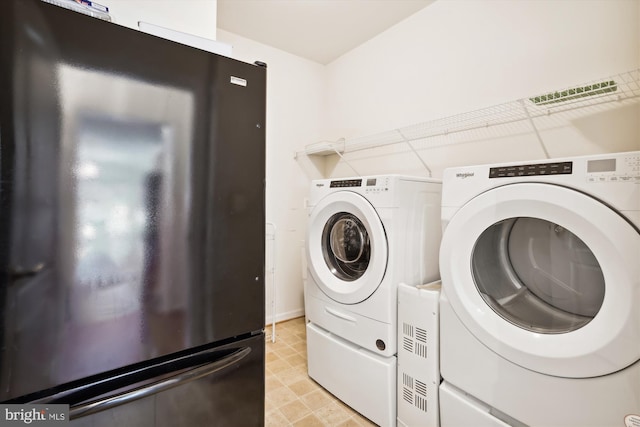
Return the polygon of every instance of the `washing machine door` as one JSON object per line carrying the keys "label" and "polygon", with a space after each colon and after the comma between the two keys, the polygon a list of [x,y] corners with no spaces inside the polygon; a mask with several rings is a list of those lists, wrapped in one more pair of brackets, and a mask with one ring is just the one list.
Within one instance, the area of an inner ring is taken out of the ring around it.
{"label": "washing machine door", "polygon": [[496,188],[479,195],[460,208],[448,224],[443,237],[440,255],[441,273],[445,293],[458,317],[475,337],[500,356],[525,368],[549,375],[577,378],[600,376],[620,370],[640,359],[640,309],[640,235],[638,229],[610,207],[583,193],[557,185],[538,183],[515,183]]}
{"label": "washing machine door", "polygon": [[336,301],[345,304],[355,304],[367,299],[380,286],[386,270],[388,247],[384,228],[381,220],[373,207],[366,198],[352,191],[341,191],[332,193],[320,200],[311,212],[307,240],[307,253],[309,270],[315,281],[325,294]]}

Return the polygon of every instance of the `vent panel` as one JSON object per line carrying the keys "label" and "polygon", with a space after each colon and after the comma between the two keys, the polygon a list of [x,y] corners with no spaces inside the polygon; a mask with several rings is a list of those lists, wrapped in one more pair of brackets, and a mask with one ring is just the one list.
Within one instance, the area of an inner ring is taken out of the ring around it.
{"label": "vent panel", "polygon": [[425,383],[418,380],[416,380],[415,383],[415,392],[425,397],[427,396],[427,386]]}
{"label": "vent panel", "polygon": [[416,399],[414,405],[419,409],[424,412],[427,412],[427,399],[420,396],[416,396]]}
{"label": "vent panel", "polygon": [[414,385],[414,379],[409,375],[405,373],[403,373],[403,385],[410,388],[411,389],[413,389]]}
{"label": "vent panel", "polygon": [[403,333],[408,336],[411,337],[415,336],[414,335],[414,327],[410,324],[406,323],[403,323]]}
{"label": "vent panel", "polygon": [[416,342],[415,345],[415,354],[423,358],[427,358],[427,346],[418,342]]}
{"label": "vent panel", "polygon": [[418,287],[400,284],[398,290],[398,316],[397,331],[398,337],[396,402],[397,410],[397,424],[406,426],[435,427],[441,425],[439,418],[439,400],[438,387],[441,381],[439,369],[439,305],[440,289],[437,284]]}
{"label": "vent panel", "polygon": [[413,404],[413,393],[410,389],[404,388],[403,389],[403,399],[407,402],[411,404]]}
{"label": "vent panel", "polygon": [[403,339],[403,348],[405,351],[412,352],[413,348],[413,340],[409,338],[405,337]]}

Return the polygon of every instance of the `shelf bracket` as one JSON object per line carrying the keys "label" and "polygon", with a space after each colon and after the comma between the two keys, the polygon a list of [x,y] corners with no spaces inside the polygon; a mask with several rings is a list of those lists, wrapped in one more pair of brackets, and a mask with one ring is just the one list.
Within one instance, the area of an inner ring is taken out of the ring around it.
{"label": "shelf bracket", "polygon": [[551,158],[547,149],[545,145],[531,116],[529,111],[526,106],[525,101],[526,100],[522,99],[521,98],[520,103],[534,132],[541,147],[547,159]]}
{"label": "shelf bracket", "polygon": [[409,146],[411,150],[419,160],[422,164],[426,170],[428,174],[428,177],[432,177],[432,171],[415,149],[409,140],[402,132],[400,129],[396,129],[396,130],[400,135],[404,142]]}
{"label": "shelf bracket", "polygon": [[343,155],[339,150],[334,147],[332,147],[333,150],[348,167],[354,172],[356,176],[361,176],[361,175],[349,162]]}

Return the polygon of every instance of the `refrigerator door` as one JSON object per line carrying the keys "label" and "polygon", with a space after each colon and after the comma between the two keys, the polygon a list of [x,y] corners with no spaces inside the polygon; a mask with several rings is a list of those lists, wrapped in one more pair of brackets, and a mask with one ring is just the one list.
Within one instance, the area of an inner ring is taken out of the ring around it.
{"label": "refrigerator door", "polygon": [[208,194],[206,198],[208,210],[206,258],[208,293],[202,301],[207,306],[216,308],[205,310],[211,317],[207,324],[213,328],[209,333],[213,336],[237,335],[264,326],[265,312],[264,291],[265,215],[265,150],[266,88],[265,69],[260,67],[247,67],[244,63],[228,60],[216,61],[214,73],[218,76],[211,88],[211,98],[214,104],[224,106],[215,110],[211,126],[214,142],[210,148]]}
{"label": "refrigerator door", "polygon": [[0,22],[0,174],[0,400],[32,400],[50,388],[109,371],[263,330],[264,323],[264,134],[266,69],[171,42],[36,0],[11,0],[3,2]]}

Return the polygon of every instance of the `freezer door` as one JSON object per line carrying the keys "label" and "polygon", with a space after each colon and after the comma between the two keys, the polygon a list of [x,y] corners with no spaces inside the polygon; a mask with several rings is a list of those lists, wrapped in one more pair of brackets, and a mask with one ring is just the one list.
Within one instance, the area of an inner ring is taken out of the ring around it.
{"label": "freezer door", "polygon": [[[71,427],[125,426],[148,427],[204,427],[229,426],[258,427],[264,425],[264,334],[252,338],[165,363],[165,365],[182,366],[195,359],[197,366],[147,379],[114,392],[107,392],[101,396],[74,403],[70,407]],[[91,385],[65,397],[58,397],[58,402],[75,401],[94,392],[104,391],[111,384],[122,384],[126,379],[127,374]],[[156,372],[161,368],[151,367],[141,372],[130,373],[129,377],[144,377],[144,372]]]}

